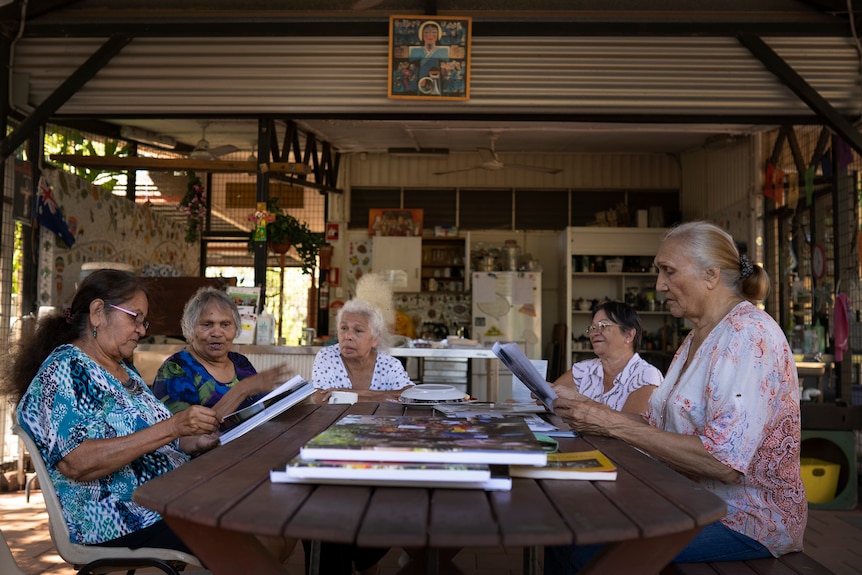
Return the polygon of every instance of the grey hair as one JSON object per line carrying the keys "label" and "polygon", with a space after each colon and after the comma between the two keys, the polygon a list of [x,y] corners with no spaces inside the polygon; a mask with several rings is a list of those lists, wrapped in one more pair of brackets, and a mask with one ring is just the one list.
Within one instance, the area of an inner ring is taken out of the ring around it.
{"label": "grey hair", "polygon": [[384,351],[389,348],[390,344],[389,340],[390,338],[386,320],[382,311],[372,303],[362,299],[354,298],[347,301],[338,311],[335,325],[340,326],[344,312],[363,316],[368,320],[369,328],[373,337],[378,338],[377,351]]}
{"label": "grey hair", "polygon": [[199,289],[194,295],[185,305],[181,322],[182,333],[186,341],[190,341],[194,333],[194,329],[198,322],[202,313],[208,304],[213,303],[221,309],[230,311],[232,315],[236,328],[236,335],[239,335],[241,328],[241,319],[238,308],[232,298],[223,291],[210,286],[206,286]]}
{"label": "grey hair", "polygon": [[675,240],[702,270],[715,266],[719,267],[722,281],[726,286],[746,299],[752,302],[763,300],[768,296],[770,289],[770,279],[765,270],[759,265],[751,263],[745,266],[747,275],[743,278],[741,256],[731,235],[716,225],[703,221],[694,221],[681,224],[670,229],[663,240]]}

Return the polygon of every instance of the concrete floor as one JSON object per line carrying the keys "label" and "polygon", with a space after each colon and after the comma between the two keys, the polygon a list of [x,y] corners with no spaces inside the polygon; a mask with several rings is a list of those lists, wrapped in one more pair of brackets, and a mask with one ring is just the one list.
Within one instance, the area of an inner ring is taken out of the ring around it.
{"label": "concrete floor", "polygon": [[[58,556],[51,541],[47,526],[48,519],[40,491],[33,491],[29,503],[25,501],[24,492],[0,493],[0,527],[6,538],[20,568],[28,575],[74,575],[76,571]],[[805,551],[838,575],[862,575],[862,505],[850,510],[811,510],[805,538]],[[522,555],[520,549],[468,549],[462,550],[454,561],[465,575],[513,575],[522,573]],[[396,571],[401,552],[394,548],[381,562],[381,575],[391,575]],[[289,575],[303,575],[303,553],[301,545],[297,546],[289,561],[287,571]]]}

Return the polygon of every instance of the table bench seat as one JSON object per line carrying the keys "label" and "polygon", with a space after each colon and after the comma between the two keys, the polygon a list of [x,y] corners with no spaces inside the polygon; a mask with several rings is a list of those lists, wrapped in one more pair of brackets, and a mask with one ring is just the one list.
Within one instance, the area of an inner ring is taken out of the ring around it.
{"label": "table bench seat", "polygon": [[774,558],[745,561],[731,561],[721,562],[673,564],[664,569],[661,575],[822,575],[834,575],[832,571],[801,551]]}

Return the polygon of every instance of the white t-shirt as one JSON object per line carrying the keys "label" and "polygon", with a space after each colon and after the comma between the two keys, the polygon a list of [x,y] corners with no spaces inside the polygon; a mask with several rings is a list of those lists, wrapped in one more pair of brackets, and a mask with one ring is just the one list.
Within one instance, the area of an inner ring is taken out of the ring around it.
{"label": "white t-shirt", "polygon": [[[339,345],[333,345],[324,348],[317,353],[313,366],[311,380],[315,388],[322,389],[330,389],[334,388],[349,389],[353,387],[342,359]],[[384,353],[378,352],[369,390],[380,391],[387,391],[398,390],[414,385],[400,361],[396,358]]]}
{"label": "white t-shirt", "polygon": [[580,393],[595,401],[602,403],[615,410],[621,411],[631,393],[646,385],[659,386],[664,378],[658,369],[635,353],[620,373],[615,377],[613,387],[608,391],[604,391],[604,372],[599,357],[579,362],[573,364],[572,369],[573,380],[576,388]]}

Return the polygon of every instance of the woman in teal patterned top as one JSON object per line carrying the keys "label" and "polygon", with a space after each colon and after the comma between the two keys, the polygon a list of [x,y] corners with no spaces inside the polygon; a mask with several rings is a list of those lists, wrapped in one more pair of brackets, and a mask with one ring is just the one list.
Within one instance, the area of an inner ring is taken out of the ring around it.
{"label": "woman in teal patterned top", "polygon": [[258,374],[246,356],[230,350],[234,339],[238,335],[241,323],[240,314],[233,300],[224,292],[211,287],[203,287],[186,303],[181,323],[187,347],[167,358],[158,371],[153,384],[153,392],[171,412],[178,413],[192,405],[202,405],[214,408],[220,417],[249,405],[293,376],[293,370],[285,363]]}
{"label": "woman in teal patterned top", "polygon": [[127,362],[147,328],[148,296],[140,280],[128,272],[102,269],[86,277],[66,312],[41,318],[33,334],[23,338],[14,355],[2,391],[17,402],[17,419],[22,429],[32,437],[44,459],[59,498],[73,543],[130,547],[158,547],[190,551],[156,513],[131,501],[134,488],[185,463],[190,455],[216,446],[218,421],[216,411],[199,405],[174,416],[154,397],[135,369]]}

